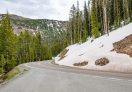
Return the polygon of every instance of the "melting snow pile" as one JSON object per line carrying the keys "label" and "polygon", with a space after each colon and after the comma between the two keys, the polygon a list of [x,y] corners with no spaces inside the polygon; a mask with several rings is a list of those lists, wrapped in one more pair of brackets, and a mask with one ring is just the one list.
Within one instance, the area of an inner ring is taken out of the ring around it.
{"label": "melting snow pile", "polygon": [[[113,51],[113,43],[117,42],[132,34],[132,23],[131,23],[127,25],[111,32],[108,37],[108,35],[106,35],[102,36],[96,39],[90,39],[86,42],[82,44],[78,44],[72,45],[66,48],[67,50],[67,51],[61,58],[59,54],[56,58],[55,56],[55,62],[60,65],[64,65],[73,67],[77,67],[81,68],[97,70],[113,71],[128,72],[132,72],[132,57],[129,56],[129,55],[121,53],[117,53],[116,51]],[[131,46],[130,50],[131,48],[132,50],[132,41],[131,44],[130,42]],[[98,61],[101,60],[103,61]]]}

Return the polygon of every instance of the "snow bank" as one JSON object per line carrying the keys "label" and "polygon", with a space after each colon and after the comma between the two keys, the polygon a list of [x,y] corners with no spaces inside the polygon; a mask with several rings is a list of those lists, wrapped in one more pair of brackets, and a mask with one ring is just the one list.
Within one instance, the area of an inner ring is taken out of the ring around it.
{"label": "snow bank", "polygon": [[[84,43],[79,45],[80,44],[75,44],[68,47],[65,49],[69,49],[69,50],[65,56],[67,57],[63,58],[65,59],[59,60],[60,57],[55,57],[55,62],[60,65],[64,65],[74,67],[76,67],[72,65],[75,63],[80,63],[78,62],[88,61],[88,65],[81,67],[78,68],[82,68],[98,70],[113,71],[128,72],[132,72],[132,58],[125,54],[121,54],[114,52],[116,51],[111,51],[113,48],[113,43],[117,42],[123,39],[129,35],[132,34],[132,23],[131,23],[127,25],[111,32],[108,37],[108,35],[106,35],[102,36],[96,39],[95,38],[93,42],[91,37],[88,41]],[[102,57],[108,58],[110,62],[106,65],[104,66],[97,66],[96,67],[95,62],[97,59],[104,58]]]}

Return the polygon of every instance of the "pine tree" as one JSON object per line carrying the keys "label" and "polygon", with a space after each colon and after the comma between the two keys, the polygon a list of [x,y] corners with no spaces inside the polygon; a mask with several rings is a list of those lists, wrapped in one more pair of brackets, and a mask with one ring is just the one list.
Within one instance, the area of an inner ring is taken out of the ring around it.
{"label": "pine tree", "polygon": [[7,13],[2,20],[1,25],[1,31],[0,38],[0,42],[2,46],[0,46],[1,48],[0,49],[0,53],[4,55],[6,58],[7,59],[11,59],[11,57],[16,55],[16,49],[15,51],[16,47],[16,44],[17,40],[16,36],[13,32],[13,30],[11,24],[10,18],[8,13]]}
{"label": "pine tree", "polygon": [[14,68],[17,64],[16,65],[16,61],[15,57],[12,57],[11,59],[7,61],[4,67],[6,71],[7,72],[8,72]]}
{"label": "pine tree", "polygon": [[92,0],[92,4],[91,15],[91,19],[92,33],[93,37],[95,38],[99,37],[100,33],[99,35],[98,23],[97,19],[98,21],[97,16],[96,12],[97,14],[96,9],[96,2],[95,1],[97,0]]}
{"label": "pine tree", "polygon": [[115,11],[114,13],[114,8],[115,4],[114,6],[114,0],[110,0],[109,4],[110,8],[109,15],[109,20],[110,30],[112,31],[114,27],[115,13],[114,15]]}
{"label": "pine tree", "polygon": [[81,42],[87,39],[83,39],[83,27],[84,29],[83,24],[83,14],[81,10],[80,12],[80,21],[79,19],[80,23],[80,33],[79,34],[80,38],[79,42]]}
{"label": "pine tree", "polygon": [[89,26],[90,28],[89,24],[90,26],[90,20],[89,19],[90,15],[88,10],[86,2],[85,1],[84,8],[84,28],[83,37],[83,41],[86,41],[87,37],[90,36],[91,36],[91,32]]}
{"label": "pine tree", "polygon": [[115,17],[114,22],[115,28],[118,28],[119,27],[121,22],[120,14],[120,10],[119,7],[120,9],[119,4],[120,0],[114,0],[114,12],[115,16],[114,14]]}
{"label": "pine tree", "polygon": [[36,59],[40,61],[42,56],[42,51],[41,51],[43,43],[42,44],[42,40],[41,33],[39,32],[37,32],[36,35],[35,47],[36,53]]}
{"label": "pine tree", "polygon": [[76,22],[75,20],[76,25],[75,23],[76,27],[75,38],[75,43],[79,42],[80,38],[79,35],[80,37],[80,20],[79,22],[80,18],[79,20],[80,16],[80,12],[79,5],[79,1],[77,1],[77,5],[76,14]]}
{"label": "pine tree", "polygon": [[125,17],[124,15],[125,24],[129,23],[130,19],[129,14],[129,0],[124,0],[124,8],[125,14],[124,12]]}
{"label": "pine tree", "polygon": [[96,5],[97,9],[96,7],[97,11],[96,9],[97,13],[98,25],[98,27],[99,31],[102,36],[105,32],[104,29],[104,24],[103,11],[103,0],[99,0],[95,1],[98,3],[96,4],[97,6]]}
{"label": "pine tree", "polygon": [[76,31],[76,24],[75,26],[76,18],[76,9],[74,3],[72,7],[71,7],[69,21],[69,26],[70,34],[71,38],[70,36],[71,40],[71,44],[75,43],[75,39]]}

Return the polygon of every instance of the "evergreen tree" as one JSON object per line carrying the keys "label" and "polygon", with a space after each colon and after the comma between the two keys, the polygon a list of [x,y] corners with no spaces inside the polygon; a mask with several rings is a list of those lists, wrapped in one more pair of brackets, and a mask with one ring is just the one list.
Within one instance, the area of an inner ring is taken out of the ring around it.
{"label": "evergreen tree", "polygon": [[70,34],[71,38],[70,36],[71,40],[71,44],[75,43],[75,39],[76,29],[75,21],[76,23],[76,9],[74,3],[73,6],[71,8],[70,12],[69,25]]}
{"label": "evergreen tree", "polygon": [[97,0],[92,0],[92,4],[91,15],[91,19],[92,33],[93,37],[95,38],[99,37],[100,33],[99,35],[98,23],[97,19],[98,21],[97,16],[96,12],[97,14],[96,9],[96,2],[95,1]]}
{"label": "evergreen tree", "polygon": [[79,14],[80,15],[79,5],[79,1],[77,1],[77,5],[76,14],[76,19],[75,23],[76,27],[74,28],[76,28],[75,37],[75,43],[79,42],[80,36],[79,38],[80,28],[79,16],[80,18]]}
{"label": "evergreen tree", "polygon": [[41,53],[42,40],[40,32],[37,32],[36,35],[35,47],[36,51],[36,60],[40,60],[39,61],[41,60],[41,55],[42,51]]}
{"label": "evergreen tree", "polygon": [[7,13],[2,20],[1,25],[0,40],[1,47],[0,45],[1,49],[0,47],[0,53],[4,55],[6,58],[7,59],[11,59],[11,57],[16,55],[16,49],[15,51],[16,47],[16,43],[17,41],[16,36],[13,32],[13,30],[11,24],[10,18],[8,13]]}
{"label": "evergreen tree", "polygon": [[90,23],[90,16],[89,11],[87,7],[88,7],[85,1],[84,8],[84,27],[83,40],[86,41],[87,37],[90,36],[91,37]]}
{"label": "evergreen tree", "polygon": [[6,71],[5,70],[6,73],[13,69],[16,65],[16,60],[13,56],[11,59],[7,61],[4,67]]}
{"label": "evergreen tree", "polygon": [[119,4],[120,0],[114,0],[114,12],[115,16],[114,14],[115,17],[114,22],[115,28],[119,27],[121,22],[120,14],[120,10],[119,7],[120,9]]}
{"label": "evergreen tree", "polygon": [[104,34],[103,31],[104,28],[103,23],[103,16],[102,18],[103,14],[102,4],[102,0],[97,0],[96,3],[96,16],[98,23],[98,30],[102,36]]}
{"label": "evergreen tree", "polygon": [[129,0],[124,0],[124,8],[125,14],[124,12],[125,17],[124,15],[125,23],[125,24],[129,23],[130,19],[129,14]]}

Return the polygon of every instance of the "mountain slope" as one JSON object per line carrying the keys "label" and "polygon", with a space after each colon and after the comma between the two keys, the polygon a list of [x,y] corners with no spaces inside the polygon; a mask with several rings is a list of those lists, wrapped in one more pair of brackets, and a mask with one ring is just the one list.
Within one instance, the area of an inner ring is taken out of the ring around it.
{"label": "mountain slope", "polygon": [[[33,19],[25,18],[20,16],[14,15],[10,15],[10,16],[14,30],[16,33],[20,33],[19,32],[24,30],[28,30],[33,32],[37,30],[44,31],[49,31],[53,32],[58,31],[65,31],[66,29],[67,21],[61,21],[55,20],[41,19]],[[2,19],[2,17],[6,14],[0,14],[0,19]]]}
{"label": "mountain slope", "polygon": [[[98,70],[113,71],[128,72],[132,72],[132,57],[129,56],[129,55],[122,53],[117,53],[114,49],[114,48],[113,44],[119,41],[120,41],[126,37],[131,35],[132,33],[132,23],[131,23],[127,25],[111,32],[109,35],[105,35],[96,39],[94,39],[90,38],[87,42],[84,43],[79,45],[79,44],[72,45],[66,48],[64,53],[64,50],[61,54],[63,53],[63,55],[59,55],[55,58],[55,62],[58,64],[63,65],[75,67]],[[130,39],[129,46],[129,51],[132,51],[132,39]]]}

